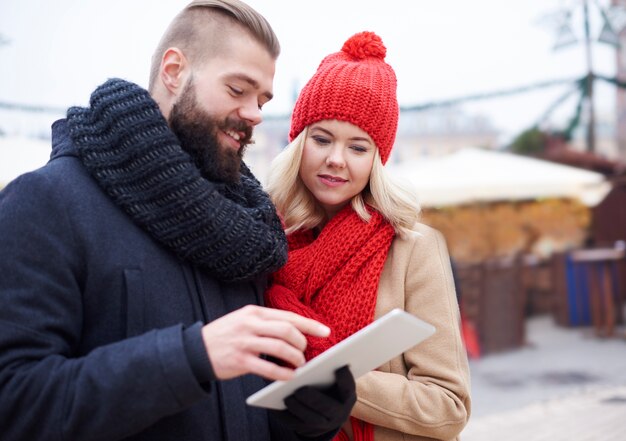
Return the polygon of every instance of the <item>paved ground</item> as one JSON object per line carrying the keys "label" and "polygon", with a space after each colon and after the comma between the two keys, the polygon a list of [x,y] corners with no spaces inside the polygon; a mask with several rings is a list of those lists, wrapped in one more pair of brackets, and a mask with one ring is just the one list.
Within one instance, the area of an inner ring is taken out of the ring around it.
{"label": "paved ground", "polygon": [[522,409],[504,412],[477,418],[470,423],[462,434],[462,441],[487,441],[492,440],[525,441],[617,441],[626,439],[626,387],[614,387],[599,390],[574,393],[566,398],[545,401],[526,406]]}
{"label": "paved ground", "polygon": [[471,362],[473,409],[471,421],[462,434],[462,441],[522,440],[527,441],[583,441],[626,440],[626,335],[624,327],[618,328],[618,337],[607,339],[595,337],[589,328],[563,328],[554,325],[550,316],[530,318],[527,323],[527,345],[521,349],[487,356]]}

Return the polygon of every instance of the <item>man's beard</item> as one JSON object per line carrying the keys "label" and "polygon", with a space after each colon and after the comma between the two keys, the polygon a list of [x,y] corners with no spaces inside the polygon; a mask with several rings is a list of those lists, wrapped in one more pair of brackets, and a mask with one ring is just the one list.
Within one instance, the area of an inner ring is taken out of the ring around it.
{"label": "man's beard", "polygon": [[[227,118],[223,121],[219,121],[197,105],[195,89],[193,79],[190,80],[177,101],[173,106],[169,118],[169,124],[171,129],[180,141],[182,149],[190,154],[201,173],[207,180],[229,183],[238,183],[240,178],[240,170],[242,159],[246,146],[251,142],[252,132],[252,127],[243,121]],[[227,131],[231,130],[244,135],[240,141],[241,147],[236,151],[229,147],[220,145],[217,135],[219,131]]]}

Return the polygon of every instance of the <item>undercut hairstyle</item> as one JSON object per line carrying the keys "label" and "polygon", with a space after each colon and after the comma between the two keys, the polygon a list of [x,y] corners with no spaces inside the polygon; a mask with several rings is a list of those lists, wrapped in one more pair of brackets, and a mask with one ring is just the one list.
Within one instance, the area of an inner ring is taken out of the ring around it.
{"label": "undercut hairstyle", "polygon": [[[272,161],[268,182],[267,190],[271,198],[283,220],[287,234],[302,229],[314,229],[322,225],[326,219],[324,210],[304,184],[299,175],[302,154],[308,131],[308,126]],[[414,193],[402,184],[391,179],[385,170],[377,147],[369,182],[362,192],[353,197],[350,203],[355,211],[363,221],[367,222],[371,217],[366,208],[366,204],[378,211],[393,227],[396,233],[402,236],[410,232],[420,216],[420,206]]]}
{"label": "undercut hairstyle", "polygon": [[228,40],[231,32],[246,32],[260,44],[264,47],[273,59],[277,59],[280,53],[280,45],[278,39],[269,23],[262,15],[245,3],[239,0],[194,0],[183,9],[172,21],[162,37],[152,57],[149,84],[149,91],[153,91],[159,72],[161,60],[166,50],[172,47],[176,47],[183,51],[189,62],[195,65],[200,64],[219,54],[227,48]]}

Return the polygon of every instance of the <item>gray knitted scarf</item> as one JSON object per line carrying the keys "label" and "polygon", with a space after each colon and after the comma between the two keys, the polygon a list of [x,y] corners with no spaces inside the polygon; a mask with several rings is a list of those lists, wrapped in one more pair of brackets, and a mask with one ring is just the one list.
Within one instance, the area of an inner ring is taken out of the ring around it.
{"label": "gray knitted scarf", "polygon": [[147,91],[132,83],[118,79],[111,79],[96,89],[92,95],[89,108],[70,107],[67,116],[71,137],[77,148],[82,162],[104,191],[143,229],[182,259],[198,266],[220,280],[227,281],[245,280],[272,272],[285,264],[287,256],[287,243],[280,221],[268,196],[243,162],[239,184],[228,184],[212,182],[202,177],[191,156],[182,149],[177,138],[168,126],[156,103]]}

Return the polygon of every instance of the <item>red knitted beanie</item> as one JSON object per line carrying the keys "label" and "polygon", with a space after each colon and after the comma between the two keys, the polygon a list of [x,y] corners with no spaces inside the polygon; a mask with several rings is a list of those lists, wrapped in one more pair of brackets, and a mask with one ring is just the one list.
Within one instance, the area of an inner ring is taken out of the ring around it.
{"label": "red knitted beanie", "polygon": [[362,32],[354,35],[344,43],[341,51],[327,56],[320,64],[316,72],[301,91],[293,111],[289,136],[291,141],[306,127],[321,120],[334,119],[350,122],[368,133],[378,147],[383,164],[387,162],[395,139],[399,112],[396,94],[396,76],[391,66],[385,63],[386,49],[380,37],[372,32]]}

